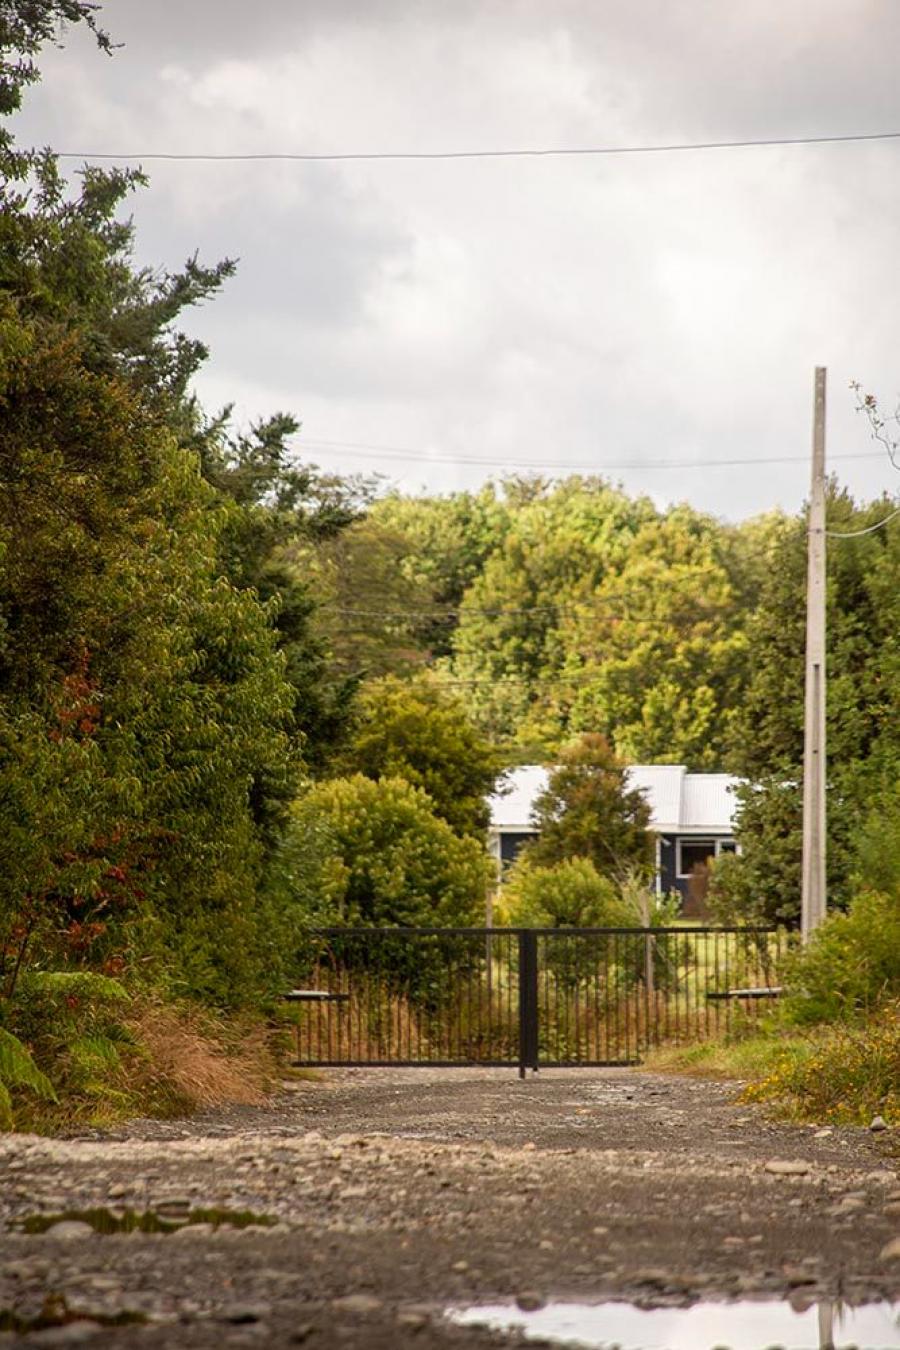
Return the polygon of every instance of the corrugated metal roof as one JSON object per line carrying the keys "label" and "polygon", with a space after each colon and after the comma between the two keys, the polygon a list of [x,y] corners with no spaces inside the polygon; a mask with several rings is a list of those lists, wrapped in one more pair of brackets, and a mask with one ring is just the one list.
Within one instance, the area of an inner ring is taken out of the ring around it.
{"label": "corrugated metal roof", "polygon": [[[629,782],[643,791],[651,807],[651,828],[658,833],[724,834],[732,831],[735,811],[734,789],[741,780],[726,774],[690,774],[683,765],[635,765],[628,769]],[[505,779],[509,791],[490,797],[491,826],[495,831],[522,832],[532,829],[531,817],[535,799],[547,785],[549,770],[543,766],[529,765],[510,770]]]}
{"label": "corrugated metal roof", "polygon": [[680,827],[684,830],[700,830],[711,828],[719,831],[732,829],[736,804],[733,790],[741,780],[729,774],[686,774],[683,781]]}
{"label": "corrugated metal roof", "polygon": [[629,767],[628,774],[630,785],[641,789],[651,808],[651,826],[655,831],[662,833],[677,829],[681,812],[682,784],[687,769],[682,765],[637,765]]}
{"label": "corrugated metal roof", "polygon": [[522,831],[532,829],[531,818],[534,801],[547,785],[549,771],[546,767],[529,765],[516,768],[508,772],[504,780],[509,791],[491,796],[489,802],[491,817],[491,827],[496,830]]}

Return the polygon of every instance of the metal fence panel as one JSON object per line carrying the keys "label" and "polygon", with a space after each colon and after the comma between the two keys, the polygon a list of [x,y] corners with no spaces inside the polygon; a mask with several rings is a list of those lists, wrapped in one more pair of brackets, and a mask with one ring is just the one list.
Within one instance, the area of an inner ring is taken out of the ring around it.
{"label": "metal fence panel", "polygon": [[790,939],[783,931],[759,928],[715,929],[700,926],[667,928],[541,929],[326,929],[311,935],[298,962],[303,987],[294,992],[298,1064],[327,1066],[514,1065],[521,1069],[569,1065],[594,1066],[635,1063],[651,1045],[694,1040],[729,1032],[740,1021],[757,1017],[778,989],[778,966]]}

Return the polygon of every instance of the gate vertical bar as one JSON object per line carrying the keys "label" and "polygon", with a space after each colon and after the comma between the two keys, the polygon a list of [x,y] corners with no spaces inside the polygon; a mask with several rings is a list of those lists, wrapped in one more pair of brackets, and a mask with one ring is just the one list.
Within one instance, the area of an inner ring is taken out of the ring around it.
{"label": "gate vertical bar", "polygon": [[527,1067],[536,1070],[538,1066],[538,988],[537,935],[533,930],[521,930],[519,934],[519,1077],[524,1078]]}

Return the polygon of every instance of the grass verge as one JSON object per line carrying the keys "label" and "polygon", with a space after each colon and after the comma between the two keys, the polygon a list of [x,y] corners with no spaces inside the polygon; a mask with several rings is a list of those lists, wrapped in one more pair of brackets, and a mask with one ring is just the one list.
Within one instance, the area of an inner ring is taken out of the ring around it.
{"label": "grass verge", "polygon": [[221,1106],[262,1104],[280,1076],[281,1037],[259,1018],[222,1017],[193,1006],[146,999],[132,1004],[117,1026],[115,1039],[94,1037],[86,1053],[84,1037],[68,1046],[62,1044],[51,1068],[59,1100],[52,1104],[25,1093],[16,1093],[15,1129],[28,1132],[55,1133],[81,1127],[105,1127],[135,1116],[171,1118]]}
{"label": "grass verge", "polygon": [[682,1047],[661,1047],[646,1058],[648,1069],[739,1080],[743,1084],[739,1100],[766,1104],[782,1118],[814,1123],[868,1125],[876,1114],[883,1116],[889,1125],[900,1126],[900,1001],[884,1004],[877,1013],[859,1022],[832,1024],[801,1031],[775,1026],[728,1041],[706,1041]]}

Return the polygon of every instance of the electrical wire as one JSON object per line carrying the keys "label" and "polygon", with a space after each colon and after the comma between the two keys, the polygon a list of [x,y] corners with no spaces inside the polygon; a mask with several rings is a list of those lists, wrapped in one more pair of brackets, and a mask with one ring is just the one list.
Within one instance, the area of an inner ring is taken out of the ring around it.
{"label": "electrical wire", "polygon": [[180,152],[148,151],[141,153],[127,152],[57,152],[57,158],[88,160],[124,160],[188,162],[314,162],[440,161],[524,158],[610,157],[629,155],[662,154],[736,149],[840,144],[893,141],[900,139],[900,131],[810,136],[759,138],[697,142],[651,143],[623,146],[549,147],[427,151],[282,152]]}
{"label": "electrical wire", "polygon": [[[513,464],[521,468],[553,471],[557,469],[582,469],[596,474],[608,471],[711,468],[799,463],[809,464],[809,455],[734,458],[713,460],[662,461],[658,460],[609,462],[557,461],[551,464],[524,460],[511,456],[502,459],[465,456],[431,455],[427,451],[355,442],[347,442],[301,437],[300,448],[319,449],[340,449],[349,454],[366,458],[378,453],[382,458],[421,461],[427,464],[437,463],[477,465],[492,467],[507,467]],[[829,461],[875,459],[884,456],[880,450],[832,455]]]}
{"label": "electrical wire", "polygon": [[900,516],[900,505],[882,520],[870,526],[856,531],[846,532],[839,532],[826,529],[824,533],[826,537],[838,539],[852,539],[871,534],[884,527],[892,520]]}
{"label": "electrical wire", "polygon": [[568,688],[589,682],[597,678],[597,672],[583,671],[568,677],[546,677],[504,676],[494,678],[484,677],[465,678],[457,677],[444,678],[441,672],[433,667],[421,666],[418,671],[435,675],[442,687],[488,687],[494,690],[502,690],[507,687],[516,686],[525,686],[538,693],[540,689],[561,687]]}
{"label": "electrical wire", "polygon": [[[476,615],[490,618],[527,617],[537,614],[548,613],[560,618],[568,617],[597,620],[612,623],[628,622],[654,625],[660,621],[655,617],[613,612],[586,606],[582,609],[563,607],[554,610],[534,609],[466,609],[434,612],[409,610],[404,611],[354,610],[320,607],[319,612],[328,617],[333,616],[361,619],[393,620],[405,623],[461,619]],[[362,625],[353,622],[339,625],[338,632],[361,632]],[[714,611],[695,609],[698,624],[714,617]]]}
{"label": "electrical wire", "polygon": [[[357,617],[438,619],[459,617],[474,614],[491,617],[514,616],[524,616],[543,613],[559,615],[563,614],[576,615],[589,611],[594,611],[594,607],[586,604],[583,610],[576,607],[559,605],[516,608],[479,608],[466,605],[448,608],[375,610],[326,605],[318,606],[319,612]],[[613,618],[623,617],[619,615],[607,615]]]}
{"label": "electrical wire", "polygon": [[[340,616],[406,620],[449,619],[475,616],[498,617],[523,617],[542,614],[587,618],[591,617],[614,621],[635,620],[641,622],[656,622],[655,619],[610,610],[604,606],[606,601],[629,600],[630,596],[621,592],[611,592],[603,602],[587,600],[577,603],[509,607],[499,606],[482,607],[465,604],[455,606],[413,607],[386,609],[351,607],[327,603],[317,606],[317,612],[325,616]],[[717,573],[727,580],[724,567],[713,564],[705,564],[691,569],[693,577]],[[694,606],[701,618],[708,617],[710,610]],[[714,611],[722,606],[713,606]]]}

